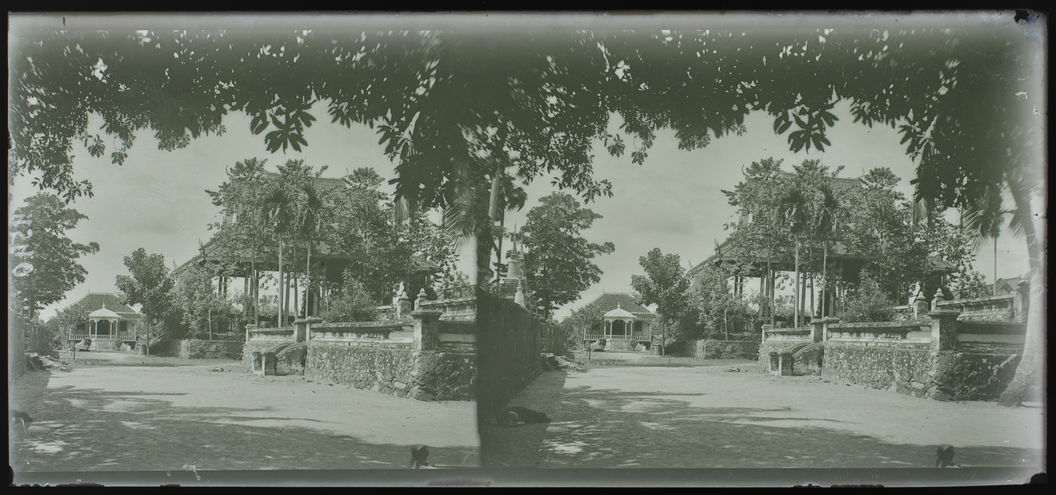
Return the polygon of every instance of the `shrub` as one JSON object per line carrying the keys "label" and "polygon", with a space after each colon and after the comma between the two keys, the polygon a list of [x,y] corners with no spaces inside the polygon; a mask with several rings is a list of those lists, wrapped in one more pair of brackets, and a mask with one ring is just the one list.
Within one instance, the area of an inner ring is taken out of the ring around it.
{"label": "shrub", "polygon": [[331,301],[327,310],[321,313],[320,317],[327,321],[374,321],[378,315],[376,305],[359,281],[352,279],[347,279],[338,290],[336,296]]}
{"label": "shrub", "polygon": [[843,322],[881,322],[894,321],[895,311],[892,305],[876,280],[863,274],[859,287],[849,294],[842,308],[835,316]]}

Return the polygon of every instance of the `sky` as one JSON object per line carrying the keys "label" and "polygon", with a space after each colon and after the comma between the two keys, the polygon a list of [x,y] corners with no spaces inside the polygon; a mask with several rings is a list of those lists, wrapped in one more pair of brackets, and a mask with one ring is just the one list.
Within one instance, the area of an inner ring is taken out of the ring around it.
{"label": "sky", "polygon": [[[835,110],[840,120],[829,136],[833,145],[824,152],[790,152],[784,136],[775,136],[768,116],[750,114],[745,135],[719,137],[702,150],[678,151],[672,132],[660,130],[644,166],[632,165],[629,156],[611,158],[600,144],[595,145],[595,174],[613,181],[614,197],[598,199],[588,206],[603,216],[585,235],[594,242],[613,241],[617,250],[596,260],[604,274],[598,283],[555,314],[560,318],[606,291],[630,292],[630,275],[641,272],[637,259],[654,247],[680,256],[687,267],[710,256],[726,235],[723,226],[734,214],[721,191],[741,180],[741,168],[756,160],[771,156],[784,159],[787,171],[806,158],[820,158],[827,166],[845,165],[843,177],[857,177],[872,167],[887,166],[903,179],[901,187],[908,196],[915,167],[900,146],[896,131],[887,127],[869,128],[852,123],[845,104]],[[384,178],[394,177],[393,164],[385,157],[373,131],[361,126],[347,128],[329,123],[321,106],[315,108],[318,121],[306,134],[309,145],[303,152],[268,153],[262,138],[249,132],[249,119],[237,112],[225,117],[226,135],[196,138],[184,150],[160,151],[149,131],[139,134],[124,166],[113,165],[108,158],[91,158],[84,148],[74,148],[76,177],[93,182],[95,197],[77,199],[72,206],[89,217],[68,235],[77,242],[98,241],[102,250],[79,260],[88,272],[85,282],[70,291],[65,299],[43,310],[43,319],[90,292],[115,292],[114,277],[127,272],[121,259],[139,247],[164,255],[169,266],[187,261],[210,236],[207,226],[217,213],[204,189],[214,188],[225,179],[225,167],[248,157],[267,158],[271,169],[288,159],[301,158],[314,166],[329,165],[326,176],[339,177],[360,166],[374,167]],[[1026,251],[1023,239],[1007,235],[999,241],[998,277],[1016,276],[1026,272]],[[788,22],[798,20],[814,27],[820,19],[839,25],[869,27],[872,13],[838,17],[723,17],[788,28]],[[543,196],[553,191],[548,177],[540,177],[528,187],[529,200],[524,210],[507,214],[507,226],[523,224],[524,214]],[[34,192],[25,176],[12,185],[12,210]],[[980,249],[975,267],[992,279],[993,256],[991,244]],[[592,24],[640,23],[642,18],[627,16],[591,17]],[[467,242],[458,267],[471,274],[474,266],[472,245]],[[581,23],[582,17],[565,15],[545,17],[548,26]],[[981,19],[946,15],[930,17],[931,22],[954,23]],[[260,20],[249,16],[227,17],[222,22],[246,23],[250,27]],[[689,22],[696,18],[652,16],[649,21]],[[488,26],[497,27],[503,16],[490,16]],[[94,22],[109,26],[113,18],[100,16]],[[164,20],[180,24],[184,17],[168,16]],[[288,25],[291,19],[271,17],[272,21]],[[50,16],[42,25],[58,22],[60,16]],[[379,19],[362,17],[365,26]],[[89,128],[98,128],[100,122],[93,119]]]}

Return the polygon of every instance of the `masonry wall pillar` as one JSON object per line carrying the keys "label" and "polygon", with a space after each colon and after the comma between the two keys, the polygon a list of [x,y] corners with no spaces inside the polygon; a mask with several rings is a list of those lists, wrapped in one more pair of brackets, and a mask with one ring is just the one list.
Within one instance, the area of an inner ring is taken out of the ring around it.
{"label": "masonry wall pillar", "polygon": [[413,333],[414,345],[416,350],[435,350],[439,345],[440,324],[439,319],[442,314],[442,310],[428,309],[418,309],[410,313],[414,320],[414,329]]}
{"label": "masonry wall pillar", "polygon": [[927,314],[931,319],[931,339],[932,349],[936,351],[955,349],[957,342],[957,334],[956,330],[959,311],[955,310],[933,310]]}
{"label": "masonry wall pillar", "polygon": [[311,339],[311,330],[312,324],[318,324],[324,321],[322,318],[316,317],[308,317],[306,318],[299,318],[294,321],[295,328],[295,332],[294,334],[296,342],[305,342]]}

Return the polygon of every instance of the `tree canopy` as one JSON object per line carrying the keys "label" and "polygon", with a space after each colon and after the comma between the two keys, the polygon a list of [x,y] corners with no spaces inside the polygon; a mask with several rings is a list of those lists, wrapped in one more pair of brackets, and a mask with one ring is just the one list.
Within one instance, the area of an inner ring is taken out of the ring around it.
{"label": "tree canopy", "polygon": [[461,282],[455,268],[457,257],[454,240],[445,229],[430,220],[426,212],[418,209],[397,215],[398,206],[379,189],[385,180],[372,168],[358,168],[342,179],[321,178],[324,168],[315,168],[299,160],[289,160],[274,172],[267,171],[267,160],[251,158],[235,163],[228,171],[228,178],[214,190],[209,192],[214,204],[220,207],[222,220],[212,226],[217,232],[213,240],[223,254],[217,270],[224,270],[223,259],[244,264],[249,257],[274,264],[279,241],[284,243],[286,268],[303,274],[306,247],[325,246],[326,255],[344,257],[348,265],[342,276],[355,279],[328,281],[347,292],[353,287],[357,298],[368,298],[375,305],[388,302],[395,284],[403,280],[413,285],[406,290],[416,293],[422,282],[408,280],[415,258],[436,264],[440,269],[435,278],[436,290],[444,291]]}
{"label": "tree canopy", "polygon": [[[698,148],[727,133],[743,131],[744,116],[760,110],[774,117],[774,131],[787,134],[791,149],[824,149],[836,120],[830,111],[837,100],[850,100],[856,123],[898,126],[908,153],[920,162],[919,192],[951,206],[965,202],[1022,167],[1005,144],[1027,136],[1018,118],[1035,106],[1030,81],[1015,75],[1030,61],[1031,30],[993,24],[961,29],[901,26],[895,22],[869,30],[828,28],[779,31],[736,27],[693,30],[555,30],[544,34],[520,27],[501,37],[481,29],[361,32],[295,28],[264,30],[247,35],[231,29],[81,31],[74,29],[16,37],[12,62],[12,158],[18,172],[39,172],[41,187],[55,188],[71,197],[91,191],[72,177],[72,146],[84,142],[91,154],[122,162],[137,130],[151,129],[161,149],[177,149],[200,135],[223,132],[222,118],[231,111],[245,112],[270,151],[307,146],[303,131],[318,119],[314,105],[324,106],[331,121],[342,125],[365,124],[376,129],[387,154],[397,162],[397,193],[431,206],[450,203],[461,166],[489,176],[497,172],[483,162],[496,159],[514,165],[518,177],[527,181],[545,172],[558,173],[557,183],[591,198],[612,192],[606,180],[592,177],[592,140],[601,138],[608,152],[618,155],[627,150],[626,138],[606,132],[610,115],[618,115],[624,135],[633,138],[632,160],[643,163],[658,128],[674,128],[682,149]],[[101,135],[86,128],[89,114],[105,119]],[[117,145],[107,148],[103,135],[115,137]]]}
{"label": "tree canopy", "polygon": [[513,237],[524,249],[524,269],[526,298],[531,307],[548,319],[553,310],[578,299],[581,292],[600,280],[601,270],[593,261],[596,256],[613,252],[615,248],[612,242],[596,243],[588,241],[582,234],[602,215],[582,206],[571,194],[555,192],[540,199],[538,205],[529,210],[525,224]]}
{"label": "tree canopy", "polygon": [[75,242],[66,236],[67,231],[74,229],[86,216],[69,207],[55,194],[39,193],[26,199],[25,204],[14,210],[10,229],[12,248],[9,252],[9,265],[13,271],[10,278],[12,300],[19,312],[26,310],[26,316],[62,299],[69,290],[85,280],[87,272],[77,261],[81,256],[98,252],[100,246],[94,242],[84,244]]}
{"label": "tree canopy", "polygon": [[158,253],[147,253],[144,248],[140,248],[122,259],[129,271],[129,275],[118,275],[115,279],[115,284],[124,297],[126,303],[130,305],[141,304],[143,313],[150,319],[156,322],[167,322],[172,318],[176,316],[174,302],[172,298],[172,290],[175,284],[165,264],[164,256]]}

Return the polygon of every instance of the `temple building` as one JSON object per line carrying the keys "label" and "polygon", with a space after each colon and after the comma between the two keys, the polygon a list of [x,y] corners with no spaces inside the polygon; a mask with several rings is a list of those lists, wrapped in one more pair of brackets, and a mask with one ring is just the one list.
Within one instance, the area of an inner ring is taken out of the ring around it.
{"label": "temple building", "polygon": [[[796,265],[791,244],[774,246],[773,250],[763,245],[750,245],[735,242],[732,236],[717,245],[713,255],[688,270],[687,276],[694,281],[704,269],[732,265],[736,274],[730,278],[733,294],[743,297],[747,284],[754,278],[758,284],[758,294],[765,294],[760,311],[761,320],[753,321],[752,325],[759,325],[768,320],[779,325],[795,326],[795,321],[784,321],[775,315],[776,309],[777,280],[782,273],[794,273]],[[863,254],[852,251],[841,242],[833,242],[829,247],[827,255],[827,276],[832,289],[827,291],[813,285],[821,269],[816,248],[811,262],[811,253],[804,251],[801,255],[799,270],[808,276],[800,277],[802,299],[799,303],[799,324],[803,325],[815,316],[831,316],[841,309],[847,298],[848,287],[858,281],[862,267],[871,260]],[[927,258],[925,267],[926,271],[924,292],[930,297],[936,288],[947,286],[947,276],[956,269],[941,259]],[[859,179],[830,177],[828,181],[833,190],[842,193],[852,188],[861,187]],[[751,216],[742,214],[738,223],[752,222]],[[744,322],[738,322],[738,331],[745,330]],[[788,179],[795,174],[787,172],[780,173]]]}

